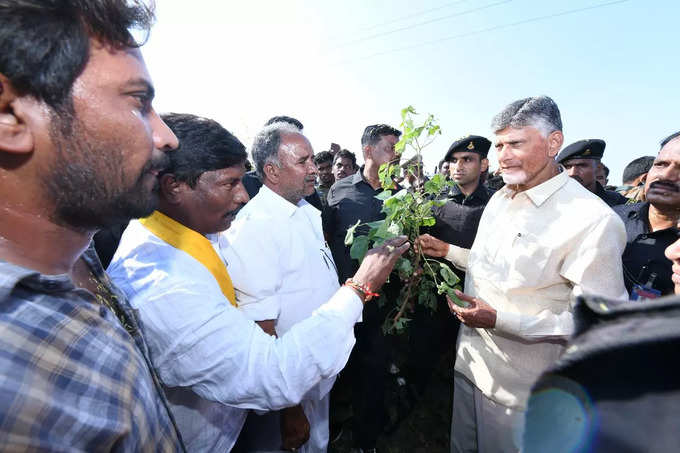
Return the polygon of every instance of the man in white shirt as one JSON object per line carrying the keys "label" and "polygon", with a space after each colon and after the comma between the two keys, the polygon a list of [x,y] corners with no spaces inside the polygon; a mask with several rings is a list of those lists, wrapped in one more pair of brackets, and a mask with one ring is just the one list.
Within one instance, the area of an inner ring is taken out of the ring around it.
{"label": "man in white shirt", "polygon": [[[345,364],[354,343],[353,326],[361,314],[366,292],[361,289],[342,287],[311,316],[291,329],[284,338],[277,339],[265,333],[237,309],[233,287],[225,266],[218,254],[216,234],[228,228],[237,210],[248,198],[242,183],[246,154],[243,146],[236,138],[214,121],[189,115],[170,114],[163,117],[180,141],[180,148],[170,155],[170,167],[160,177],[159,208],[149,218],[131,221],[109,268],[111,277],[127,295],[139,315],[141,328],[148,343],[153,364],[166,390],[169,402],[188,451],[230,451],[240,431],[247,409],[271,410],[294,405],[316,384],[337,374]],[[383,284],[397,257],[409,247],[402,238],[365,260],[354,281],[375,290]]]}
{"label": "man in white shirt", "polygon": [[528,391],[542,371],[559,356],[569,335],[573,332],[572,302],[575,296],[585,293],[625,299],[626,294],[621,275],[621,257],[626,241],[625,229],[617,215],[601,200],[561,171],[554,159],[563,143],[562,126],[559,110],[552,99],[543,96],[514,101],[493,119],[492,127],[496,135],[495,144],[505,186],[491,198],[482,216],[477,236],[470,250],[443,243],[428,235],[419,238],[424,252],[433,256],[445,257],[467,273],[464,292],[459,297],[469,305],[463,309],[449,300],[450,309],[463,322],[458,341],[454,383],[454,403],[451,440],[451,451],[519,451]]}
{"label": "man in white shirt", "polygon": [[[303,198],[314,192],[317,173],[312,146],[300,130],[286,123],[275,123],[266,127],[255,137],[251,152],[257,170],[263,182],[263,186],[258,193],[240,212],[230,228],[221,235],[220,247],[233,281],[240,310],[248,317],[279,337],[287,333],[293,325],[308,317],[338,289],[338,277],[332,255],[325,242],[322,229],[320,212]],[[335,377],[323,381],[304,397],[301,404],[310,427],[310,438],[299,450],[313,452],[325,451],[328,444],[328,419],[329,393]],[[266,437],[269,444],[279,433],[278,412],[248,419],[262,428],[257,438]],[[301,416],[290,409],[280,413],[283,422]],[[259,449],[279,449],[277,443],[267,446],[257,444]]]}

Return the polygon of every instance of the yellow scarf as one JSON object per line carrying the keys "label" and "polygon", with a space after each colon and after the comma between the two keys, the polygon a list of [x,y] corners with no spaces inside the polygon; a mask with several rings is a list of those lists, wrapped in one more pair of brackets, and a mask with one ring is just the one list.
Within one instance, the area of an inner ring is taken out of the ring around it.
{"label": "yellow scarf", "polygon": [[170,245],[187,253],[209,270],[219,285],[223,294],[233,306],[237,306],[233,284],[224,263],[218,255],[209,240],[204,236],[172,219],[158,211],[154,211],[153,215],[139,220],[141,224],[158,237]]}

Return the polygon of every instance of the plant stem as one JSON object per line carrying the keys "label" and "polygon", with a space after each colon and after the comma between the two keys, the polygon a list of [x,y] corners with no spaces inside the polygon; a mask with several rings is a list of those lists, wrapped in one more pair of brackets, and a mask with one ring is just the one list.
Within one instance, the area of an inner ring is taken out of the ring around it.
{"label": "plant stem", "polygon": [[[400,308],[397,314],[393,319],[393,329],[396,325],[396,322],[402,317],[406,307],[410,299],[412,290],[416,283],[419,283],[420,278],[413,278],[408,284],[404,299]],[[417,253],[413,268],[417,270],[420,263],[421,256]]]}

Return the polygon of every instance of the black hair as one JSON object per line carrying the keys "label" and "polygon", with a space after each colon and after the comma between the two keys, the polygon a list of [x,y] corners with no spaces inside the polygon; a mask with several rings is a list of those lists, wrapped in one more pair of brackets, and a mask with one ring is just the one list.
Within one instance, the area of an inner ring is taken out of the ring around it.
{"label": "black hair", "polygon": [[0,72],[6,76],[19,95],[29,95],[46,103],[56,111],[72,111],[71,90],[74,82],[84,69],[89,57],[90,39],[95,38],[115,48],[137,47],[144,43],[134,40],[130,30],[134,29],[142,31],[147,35],[154,18],[152,7],[139,0],[1,0],[0,8]]}
{"label": "black hair", "polygon": [[339,159],[343,158],[350,159],[352,163],[354,168],[357,168],[356,158],[355,154],[350,151],[346,149],[342,149],[342,150],[337,152],[334,157],[333,159],[333,163]]}
{"label": "black hair", "polygon": [[379,142],[382,136],[389,135],[393,135],[399,138],[402,132],[388,125],[384,124],[378,124],[376,125],[370,125],[366,127],[364,131],[361,139],[361,143],[362,147],[368,145],[374,145]]}
{"label": "black hair", "polygon": [[601,165],[605,175],[605,177],[607,177],[609,176],[610,170],[606,165],[601,162],[600,161],[600,165]]}
{"label": "black hair", "polygon": [[295,118],[288,116],[283,115],[281,116],[275,116],[271,118],[265,123],[265,127],[275,123],[282,122],[290,124],[301,130],[304,128],[303,124]]}
{"label": "black hair", "polygon": [[662,148],[671,141],[675,139],[676,138],[680,137],[680,131],[679,131],[670,135],[661,141],[660,146],[660,148]]}
{"label": "black hair", "polygon": [[329,162],[332,164],[334,160],[333,158],[333,154],[332,154],[328,151],[322,151],[314,156],[314,163],[317,167],[318,166],[323,163]]}
{"label": "black hair", "polygon": [[190,114],[169,113],[161,115],[163,119],[177,137],[179,141],[179,148],[167,154],[170,162],[164,173],[172,173],[177,180],[185,183],[194,188],[198,179],[204,172],[222,169],[243,164],[247,159],[247,155],[244,145],[232,134],[215,121]]}
{"label": "black hair", "polygon": [[643,174],[647,173],[651,168],[655,159],[655,156],[642,156],[644,157],[637,158],[630,162],[624,169],[622,179],[624,184],[630,183],[638,177]]}

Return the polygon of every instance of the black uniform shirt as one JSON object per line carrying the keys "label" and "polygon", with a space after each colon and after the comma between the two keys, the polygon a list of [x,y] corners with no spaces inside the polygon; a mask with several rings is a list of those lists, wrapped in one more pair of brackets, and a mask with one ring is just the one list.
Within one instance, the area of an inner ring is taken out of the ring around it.
{"label": "black uniform shirt", "polygon": [[644,285],[652,278],[652,273],[656,274],[651,286],[660,291],[664,295],[672,294],[675,286],[671,280],[672,272],[672,262],[664,256],[664,250],[678,238],[678,230],[674,227],[654,232],[650,231],[648,218],[649,208],[649,202],[638,203],[616,206],[614,210],[622,219],[625,225],[627,234],[627,244],[622,257],[623,265],[624,281],[629,294],[634,284]]}
{"label": "black uniform shirt", "polygon": [[628,200],[626,197],[615,191],[606,190],[599,182],[596,182],[596,190],[595,194],[603,200],[608,206],[613,207],[619,205],[625,204]]}
{"label": "black uniform shirt", "polygon": [[[383,189],[373,189],[363,176],[363,165],[357,173],[335,182],[329,190],[327,198],[328,207],[323,216],[324,230],[337,267],[341,283],[354,274],[359,266],[358,262],[350,257],[349,247],[345,246],[344,241],[347,229],[355,224],[359,220],[364,223],[380,220],[386,217],[382,210],[382,201],[375,198]],[[355,232],[358,234],[367,233],[360,228]]]}
{"label": "black uniform shirt", "polygon": [[454,186],[446,196],[447,203],[440,207],[434,207],[433,214],[437,223],[427,231],[432,235],[448,243],[465,248],[471,248],[477,231],[483,210],[494,192],[480,183],[477,188],[467,197],[460,190],[458,186]]}

